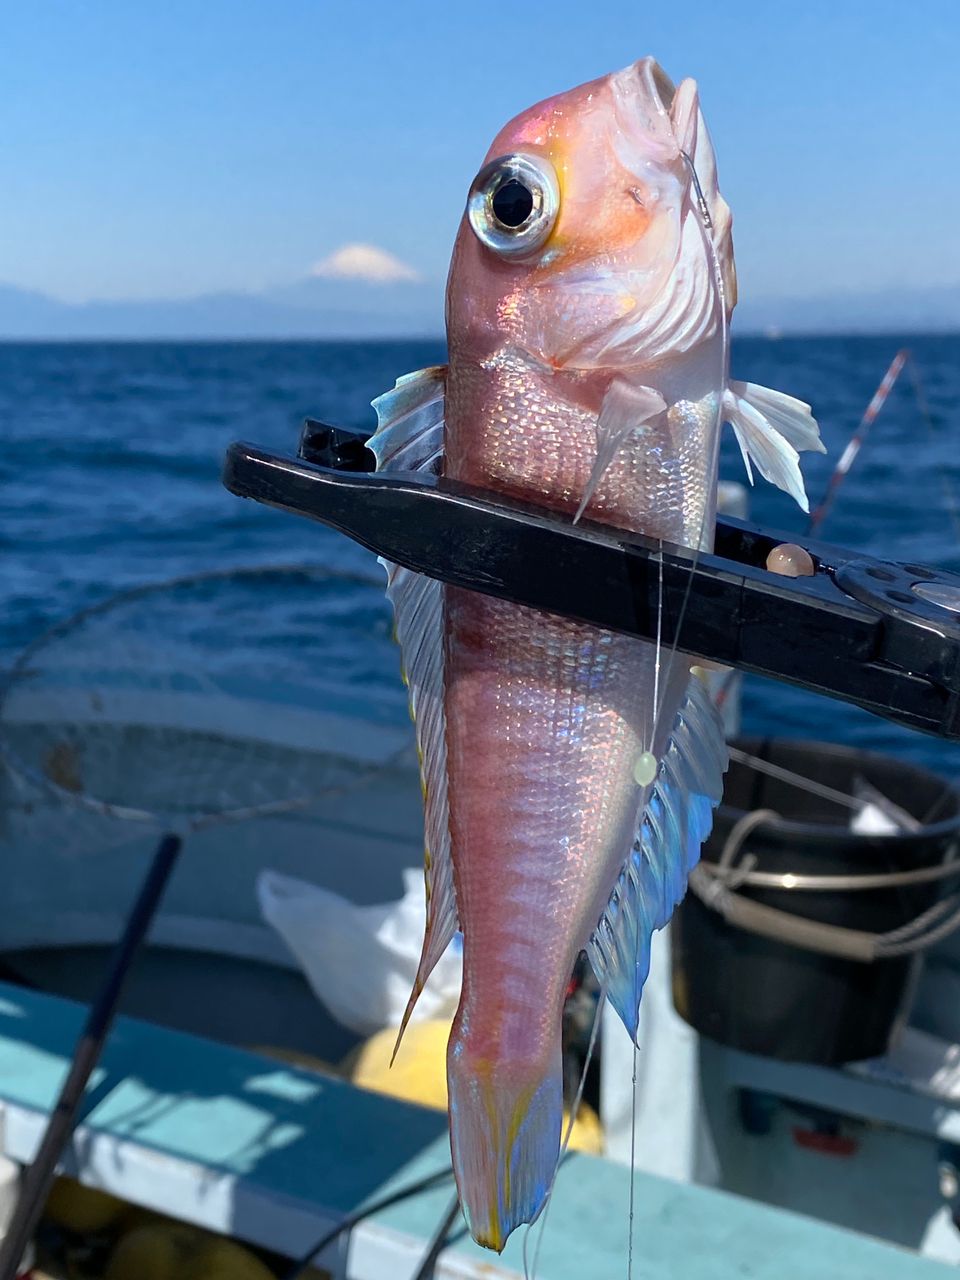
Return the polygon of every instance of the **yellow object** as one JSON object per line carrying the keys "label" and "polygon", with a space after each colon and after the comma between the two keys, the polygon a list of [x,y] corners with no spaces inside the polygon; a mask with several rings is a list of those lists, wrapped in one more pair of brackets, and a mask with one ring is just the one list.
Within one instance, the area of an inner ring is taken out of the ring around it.
{"label": "yellow object", "polygon": [[251,1252],[235,1242],[224,1238],[212,1238],[195,1254],[179,1276],[177,1280],[275,1280],[274,1274]]}
{"label": "yellow object", "polygon": [[188,1225],[166,1221],[137,1228],[123,1237],[115,1248],[105,1275],[105,1280],[275,1280],[273,1273],[249,1250],[231,1240],[211,1235]]}
{"label": "yellow object", "polygon": [[[571,1134],[568,1148],[592,1155],[601,1155],[604,1149],[603,1128],[599,1117],[592,1107],[581,1100]],[[564,1112],[564,1137],[570,1113]]]}
{"label": "yellow object", "polygon": [[196,1228],[177,1223],[160,1222],[140,1227],[123,1236],[114,1250],[105,1273],[105,1280],[179,1280],[188,1260],[204,1240],[204,1234]]}
{"label": "yellow object", "polygon": [[[354,1085],[405,1101],[441,1110],[447,1109],[446,1049],[452,1023],[445,1020],[425,1020],[409,1024],[392,1068],[390,1062],[397,1036],[397,1028],[388,1028],[376,1034],[345,1060],[344,1069]],[[593,1154],[601,1154],[603,1146],[602,1128],[598,1116],[587,1104],[581,1102],[570,1138],[569,1148]]]}
{"label": "yellow object", "polygon": [[45,1217],[66,1230],[77,1233],[99,1232],[113,1225],[127,1209],[126,1203],[107,1193],[84,1186],[71,1178],[59,1178],[54,1184],[47,1200],[44,1212]]}

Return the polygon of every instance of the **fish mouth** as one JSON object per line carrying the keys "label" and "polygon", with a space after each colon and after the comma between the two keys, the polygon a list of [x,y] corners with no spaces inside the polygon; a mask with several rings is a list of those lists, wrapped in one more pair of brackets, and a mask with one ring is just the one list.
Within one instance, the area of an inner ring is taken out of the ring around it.
{"label": "fish mouth", "polygon": [[676,86],[657,61],[651,55],[637,61],[633,66],[641,82],[645,95],[658,102],[665,115],[669,113],[676,91]]}
{"label": "fish mouth", "polygon": [[613,106],[613,140],[614,150],[626,168],[639,172],[638,166],[651,159],[669,168],[677,162],[678,150],[671,114],[677,90],[673,82],[656,60],[649,55],[608,77]]}

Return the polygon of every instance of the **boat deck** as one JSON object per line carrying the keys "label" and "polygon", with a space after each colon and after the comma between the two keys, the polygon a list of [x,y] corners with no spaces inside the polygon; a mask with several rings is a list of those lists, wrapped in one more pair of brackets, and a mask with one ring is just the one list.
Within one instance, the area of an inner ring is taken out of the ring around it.
{"label": "boat deck", "polygon": [[[345,1082],[279,1064],[274,1060],[135,1019],[119,1019],[94,1077],[65,1170],[91,1185],[190,1222],[294,1257],[364,1204],[447,1165],[446,1116],[356,1089]],[[955,1270],[859,1235],[735,1196],[637,1173],[635,1177],[636,1276],[649,1280],[683,1276],[685,1280],[818,1280],[826,1274],[833,1280],[934,1280]],[[0,983],[0,1147],[21,1162],[30,1160],[63,1077],[85,1011],[70,1001]],[[540,1280],[623,1280],[626,1264],[628,1170],[602,1159],[571,1155],[558,1179],[537,1270]],[[442,1185],[366,1220],[324,1262],[354,1280],[400,1280],[413,1273],[451,1195]],[[452,1279],[523,1275],[521,1231],[498,1260],[462,1236],[443,1252],[435,1275]]]}

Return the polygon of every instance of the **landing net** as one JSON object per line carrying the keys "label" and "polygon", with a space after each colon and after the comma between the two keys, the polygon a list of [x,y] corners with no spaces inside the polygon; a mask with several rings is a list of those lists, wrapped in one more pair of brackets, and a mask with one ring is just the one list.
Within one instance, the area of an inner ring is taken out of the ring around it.
{"label": "landing net", "polygon": [[411,750],[411,736],[380,579],[307,566],[268,566],[199,574],[125,591],[54,626],[22,652],[8,672],[0,696],[0,841],[22,852],[31,845],[66,853],[93,852],[146,832],[189,832],[204,826],[302,808],[322,796],[364,786]]}

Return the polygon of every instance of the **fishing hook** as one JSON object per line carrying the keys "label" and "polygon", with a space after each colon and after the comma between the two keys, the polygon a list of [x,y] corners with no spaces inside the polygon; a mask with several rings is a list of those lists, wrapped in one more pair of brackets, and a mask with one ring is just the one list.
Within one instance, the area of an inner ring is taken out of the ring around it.
{"label": "fishing hook", "polygon": [[708,205],[692,158],[687,152],[681,149],[680,154],[688,167],[693,185],[695,189],[698,207],[705,227],[709,230],[713,230],[713,224]]}

